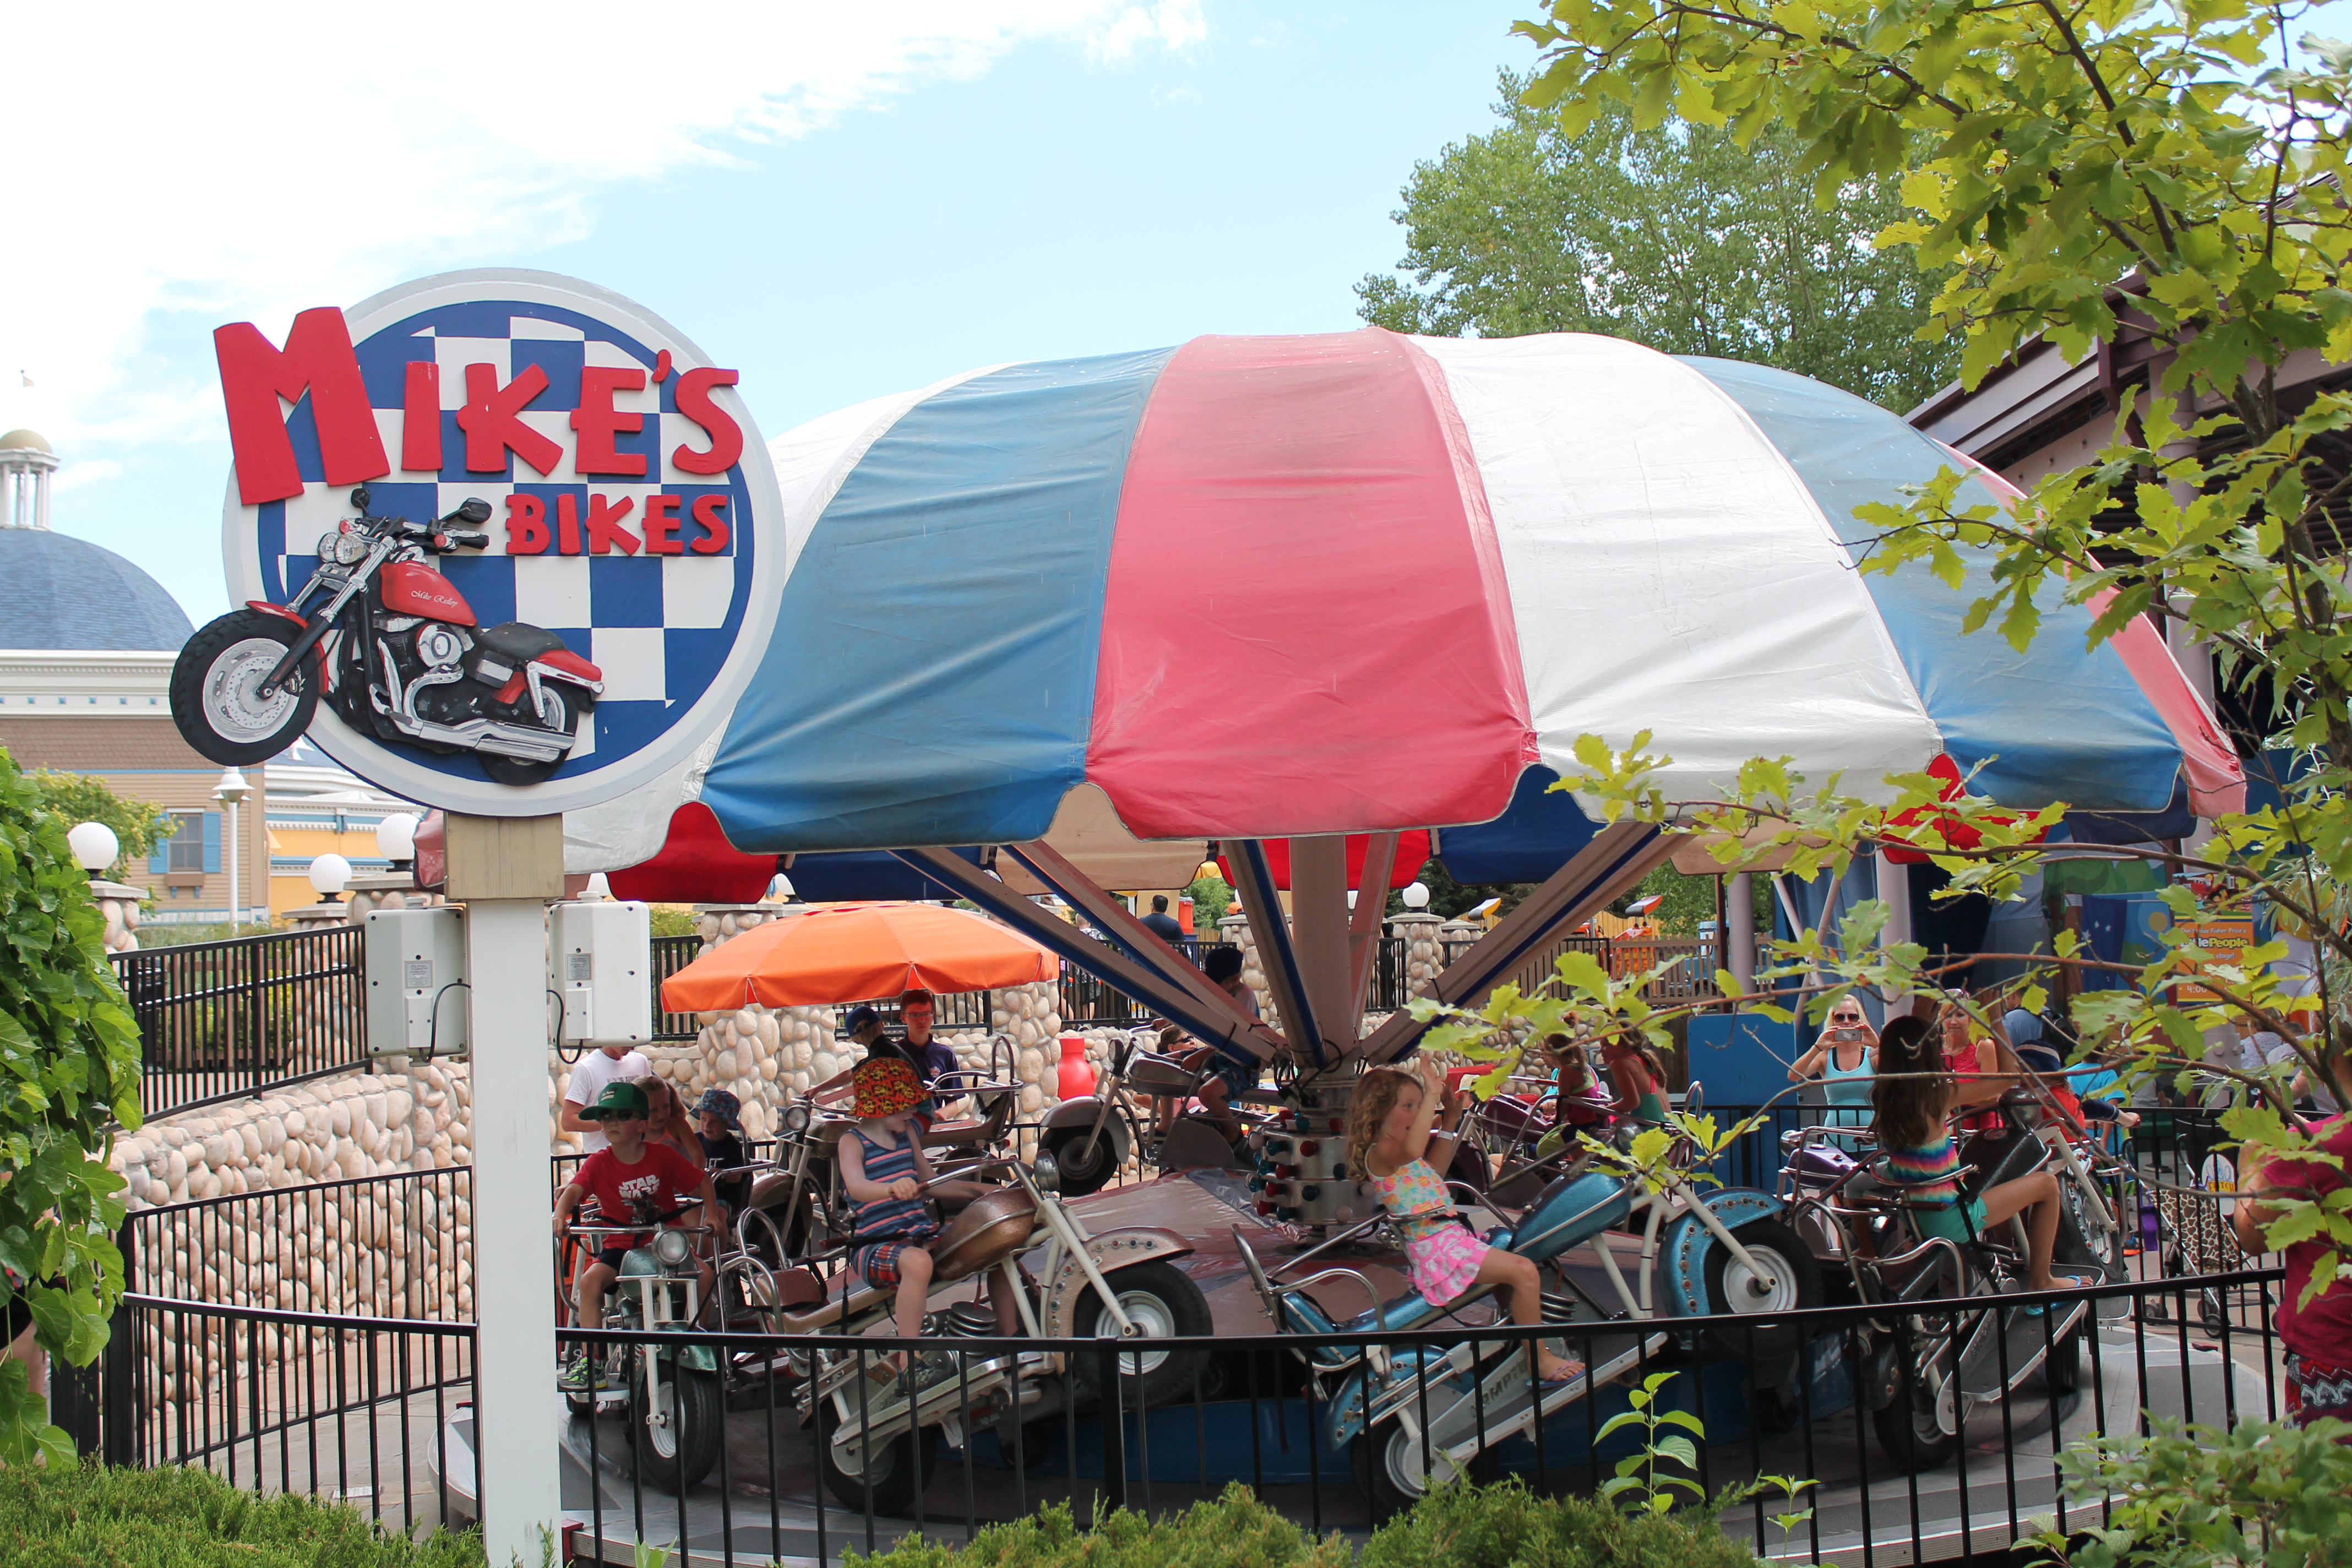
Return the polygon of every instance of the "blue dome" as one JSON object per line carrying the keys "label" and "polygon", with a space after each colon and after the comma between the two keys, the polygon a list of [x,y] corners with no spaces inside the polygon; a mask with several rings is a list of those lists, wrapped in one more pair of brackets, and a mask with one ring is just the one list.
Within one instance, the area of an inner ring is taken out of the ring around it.
{"label": "blue dome", "polygon": [[86,541],[40,529],[0,528],[0,648],[177,651],[193,633],[192,624],[174,598],[145,572],[124,557]]}

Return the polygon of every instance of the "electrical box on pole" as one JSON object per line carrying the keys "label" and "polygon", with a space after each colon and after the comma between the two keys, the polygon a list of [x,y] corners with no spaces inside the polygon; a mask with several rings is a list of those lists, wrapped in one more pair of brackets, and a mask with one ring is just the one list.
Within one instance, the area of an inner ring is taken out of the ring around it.
{"label": "electrical box on pole", "polygon": [[464,911],[458,907],[373,911],[364,921],[365,1016],[370,1056],[446,1059],[467,1054],[470,1009],[467,1004]]}
{"label": "electrical box on pole", "polygon": [[562,1044],[589,1047],[645,1045],[653,1038],[654,1022],[649,906],[642,901],[562,901],[551,909],[549,940],[549,987],[559,999],[557,1037]]}

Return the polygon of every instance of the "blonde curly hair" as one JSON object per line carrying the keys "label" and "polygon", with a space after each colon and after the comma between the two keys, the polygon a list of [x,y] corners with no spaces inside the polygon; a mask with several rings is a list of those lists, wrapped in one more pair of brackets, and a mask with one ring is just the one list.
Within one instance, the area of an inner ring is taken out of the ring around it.
{"label": "blonde curly hair", "polygon": [[1408,1068],[1391,1065],[1368,1068],[1358,1081],[1350,1102],[1345,1157],[1349,1173],[1357,1179],[1370,1179],[1371,1175],[1366,1162],[1370,1147],[1378,1141],[1382,1124],[1406,1088],[1421,1092],[1424,1087],[1417,1075]]}

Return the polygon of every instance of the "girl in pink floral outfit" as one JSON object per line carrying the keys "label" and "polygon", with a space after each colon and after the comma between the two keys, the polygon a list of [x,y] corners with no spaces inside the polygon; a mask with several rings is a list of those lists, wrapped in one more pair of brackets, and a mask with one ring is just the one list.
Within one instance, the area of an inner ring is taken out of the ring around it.
{"label": "girl in pink floral outfit", "polygon": [[[1352,1099],[1347,1159],[1349,1167],[1368,1179],[1405,1238],[1412,1284],[1432,1306],[1444,1306],[1475,1284],[1495,1285],[1514,1322],[1531,1326],[1542,1321],[1538,1268],[1532,1259],[1490,1247],[1474,1236],[1453,1205],[1435,1165],[1427,1157],[1432,1142],[1444,1141],[1448,1163],[1460,1135],[1458,1128],[1471,1103],[1466,1094],[1445,1095],[1442,1070],[1423,1060],[1415,1070],[1399,1067],[1371,1068],[1360,1079]],[[1547,1384],[1564,1382],[1582,1373],[1582,1363],[1553,1354],[1540,1343],[1536,1346],[1538,1377]],[[1437,1126],[1442,1108],[1445,1126]]]}

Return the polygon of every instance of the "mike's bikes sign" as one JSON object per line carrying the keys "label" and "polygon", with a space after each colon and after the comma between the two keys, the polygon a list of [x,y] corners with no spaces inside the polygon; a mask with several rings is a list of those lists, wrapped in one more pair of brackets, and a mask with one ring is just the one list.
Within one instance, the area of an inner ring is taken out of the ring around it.
{"label": "mike's bikes sign", "polygon": [[277,755],[305,731],[352,772],[408,798],[470,814],[536,816],[608,799],[681,763],[730,707],[765,648],[785,569],[777,486],[737,380],[658,318],[616,295],[550,273],[482,270],[426,279],[382,293],[347,312],[328,306],[299,314],[280,347],[247,322],[215,333],[235,462],[224,521],[230,595],[246,603],[192,637],[173,673],[172,710],[189,743],[215,762],[241,766]]}

